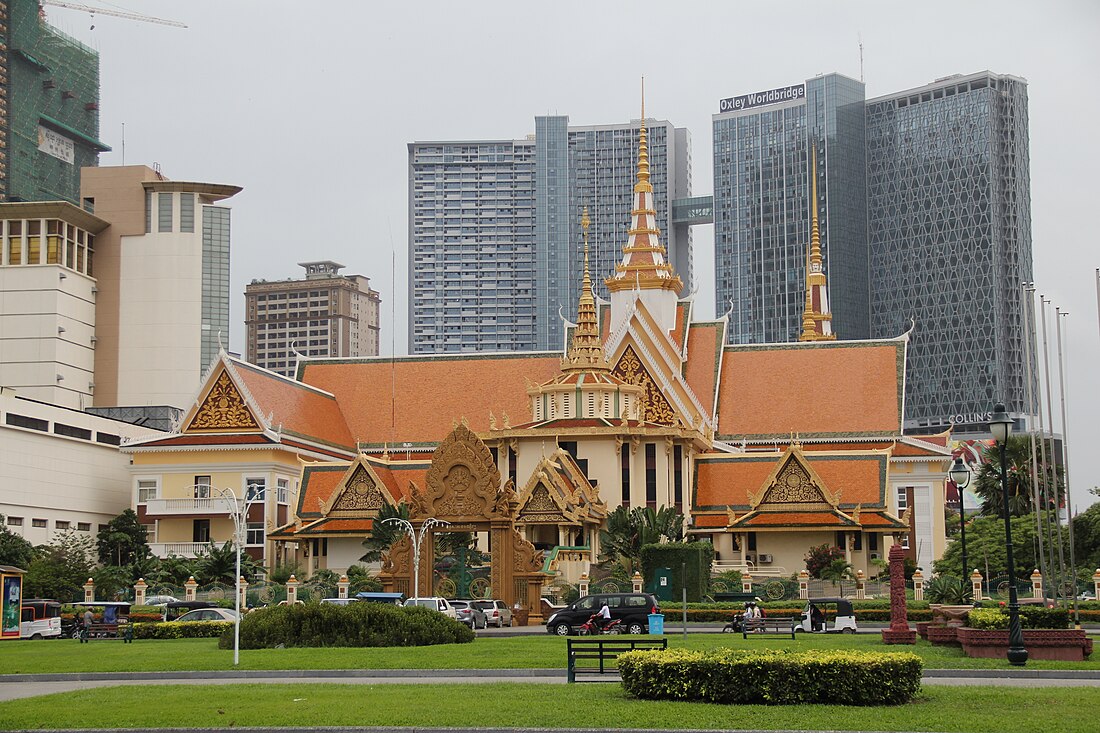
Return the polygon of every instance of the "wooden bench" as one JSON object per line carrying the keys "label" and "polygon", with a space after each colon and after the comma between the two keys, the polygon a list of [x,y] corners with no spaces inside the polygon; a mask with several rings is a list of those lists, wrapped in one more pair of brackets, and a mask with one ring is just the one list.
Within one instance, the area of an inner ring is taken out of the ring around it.
{"label": "wooden bench", "polygon": [[667,639],[627,639],[610,637],[606,639],[567,639],[567,682],[572,683],[576,682],[576,672],[603,674],[617,672],[617,667],[610,667],[607,662],[613,662],[620,653],[638,650],[660,650],[667,649]]}
{"label": "wooden bench", "polygon": [[796,619],[792,617],[780,617],[768,618],[761,618],[745,619],[742,626],[742,630],[743,638],[748,638],[750,633],[758,633],[762,634],[771,633],[775,633],[790,634],[792,639],[796,639]]}
{"label": "wooden bench", "polygon": [[86,643],[93,640],[121,640],[125,643],[131,643],[133,639],[133,630],[131,624],[93,622],[92,624],[82,627],[79,642]]}

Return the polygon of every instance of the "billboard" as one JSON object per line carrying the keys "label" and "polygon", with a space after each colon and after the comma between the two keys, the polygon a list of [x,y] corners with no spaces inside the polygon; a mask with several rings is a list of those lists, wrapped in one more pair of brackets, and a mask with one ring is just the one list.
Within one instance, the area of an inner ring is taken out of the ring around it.
{"label": "billboard", "polygon": [[805,83],[776,89],[748,94],[720,100],[720,113],[739,111],[751,108],[795,100],[805,99],[806,92]]}
{"label": "billboard", "polygon": [[38,129],[38,150],[67,163],[74,164],[75,160],[75,146],[72,140],[39,124]]}
{"label": "billboard", "polygon": [[22,576],[17,574],[1,574],[0,579],[0,590],[2,590],[2,599],[0,599],[0,638],[4,639],[13,638],[18,639],[20,635],[21,607],[22,593]]}

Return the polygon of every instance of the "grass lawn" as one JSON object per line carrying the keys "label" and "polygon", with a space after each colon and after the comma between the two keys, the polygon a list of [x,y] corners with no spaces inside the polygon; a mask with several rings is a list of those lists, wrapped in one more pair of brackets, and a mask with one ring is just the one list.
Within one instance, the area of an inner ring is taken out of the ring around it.
{"label": "grass lawn", "polygon": [[[456,669],[565,668],[565,639],[548,635],[516,637],[481,637],[471,643],[407,648],[299,648],[240,651],[240,668],[269,670],[358,669]],[[218,650],[216,639],[184,639],[176,640],[135,640],[131,645],[113,641],[82,644],[72,640],[19,641],[0,643],[0,668],[6,673],[39,673],[216,670],[232,669],[232,650]],[[679,635],[669,635],[669,648],[705,649],[723,646],[758,649],[854,649],[870,651],[912,651],[923,657],[926,668],[1009,668],[1005,660],[965,658],[957,647],[934,646],[921,640],[914,646],[883,646],[879,635],[801,635],[795,640],[774,637],[742,639],[739,634],[693,634],[685,642]],[[1028,669],[1100,669],[1100,655],[1093,655],[1092,660],[1081,662],[1028,661]]]}
{"label": "grass lawn", "polygon": [[330,726],[532,727],[749,729],[986,732],[1042,731],[1046,733],[1069,733],[1095,729],[1100,688],[926,688],[913,703],[904,706],[866,708],[819,705],[783,706],[726,706],[698,703],[640,701],[627,697],[618,684],[555,685],[531,683],[400,685],[279,684],[192,686],[185,685],[101,688],[0,703],[0,728],[163,727]]}

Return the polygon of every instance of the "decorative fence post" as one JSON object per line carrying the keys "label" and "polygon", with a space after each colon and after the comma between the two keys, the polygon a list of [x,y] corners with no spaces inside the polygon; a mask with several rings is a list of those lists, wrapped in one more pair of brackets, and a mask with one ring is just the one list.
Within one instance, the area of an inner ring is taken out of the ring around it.
{"label": "decorative fence post", "polygon": [[141,606],[145,605],[146,593],[148,586],[143,578],[139,578],[137,582],[134,585],[134,605]]}
{"label": "decorative fence post", "polygon": [[977,569],[975,568],[970,576],[972,587],[972,597],[974,601],[978,601],[984,598],[982,586],[983,581],[983,577]]}
{"label": "decorative fence post", "polygon": [[[643,579],[640,573],[636,571],[632,577],[632,593],[641,593],[643,585]],[[686,582],[686,580],[682,580],[682,582]]]}
{"label": "decorative fence post", "polygon": [[579,596],[582,597],[589,595],[589,577],[588,573],[582,573],[579,580],[578,587]]}
{"label": "decorative fence post", "polygon": [[1034,599],[1040,599],[1044,598],[1043,587],[1043,579],[1042,575],[1038,569],[1035,569],[1031,575],[1032,593]]}
{"label": "decorative fence post", "polygon": [[296,578],[296,576],[292,574],[286,583],[287,589],[287,596],[286,601],[287,605],[294,605],[297,601],[297,593],[300,582]]}
{"label": "decorative fence post", "polygon": [[338,598],[344,599],[348,598],[349,594],[350,582],[347,575],[342,575],[337,584]]}
{"label": "decorative fence post", "polygon": [[808,586],[809,576],[808,570],[804,569],[798,573],[799,589],[799,600],[807,600],[809,596]]}
{"label": "decorative fence post", "polygon": [[856,578],[856,598],[860,600],[865,599],[866,595],[865,580],[865,575],[863,569],[857,571]]}
{"label": "decorative fence post", "polygon": [[914,573],[912,577],[914,588],[914,600],[919,601],[924,601],[924,580],[922,571],[918,568]]}
{"label": "decorative fence post", "polygon": [[92,602],[96,599],[94,597],[95,585],[94,581],[90,576],[87,581],[83,586],[84,592],[84,601],[88,603]]}
{"label": "decorative fence post", "polygon": [[1100,600],[1100,568],[1097,568],[1093,576],[1094,588],[1094,598]]}
{"label": "decorative fence post", "polygon": [[185,594],[185,601],[196,601],[198,583],[193,576],[190,576],[184,584]]}
{"label": "decorative fence post", "polygon": [[249,583],[242,575],[239,580],[240,592],[240,596],[239,605],[241,609],[247,609],[247,590]]}
{"label": "decorative fence post", "polygon": [[747,572],[742,574],[742,592],[747,594],[751,594],[753,592],[752,588],[753,580],[751,575]]}

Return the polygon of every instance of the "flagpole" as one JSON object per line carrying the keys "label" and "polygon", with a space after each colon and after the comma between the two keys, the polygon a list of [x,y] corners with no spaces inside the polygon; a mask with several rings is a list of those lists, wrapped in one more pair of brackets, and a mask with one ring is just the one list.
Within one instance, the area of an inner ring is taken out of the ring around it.
{"label": "flagpole", "polygon": [[1074,543],[1073,514],[1073,506],[1071,497],[1069,453],[1068,444],[1068,427],[1066,405],[1065,371],[1064,366],[1061,321],[1069,314],[1059,309],[1056,312],[1059,379],[1065,474],[1065,496],[1067,508],[1067,521],[1069,528],[1068,540],[1070,551],[1070,569],[1072,580],[1072,603],[1076,628],[1080,628],[1080,621],[1077,597],[1077,573]]}

